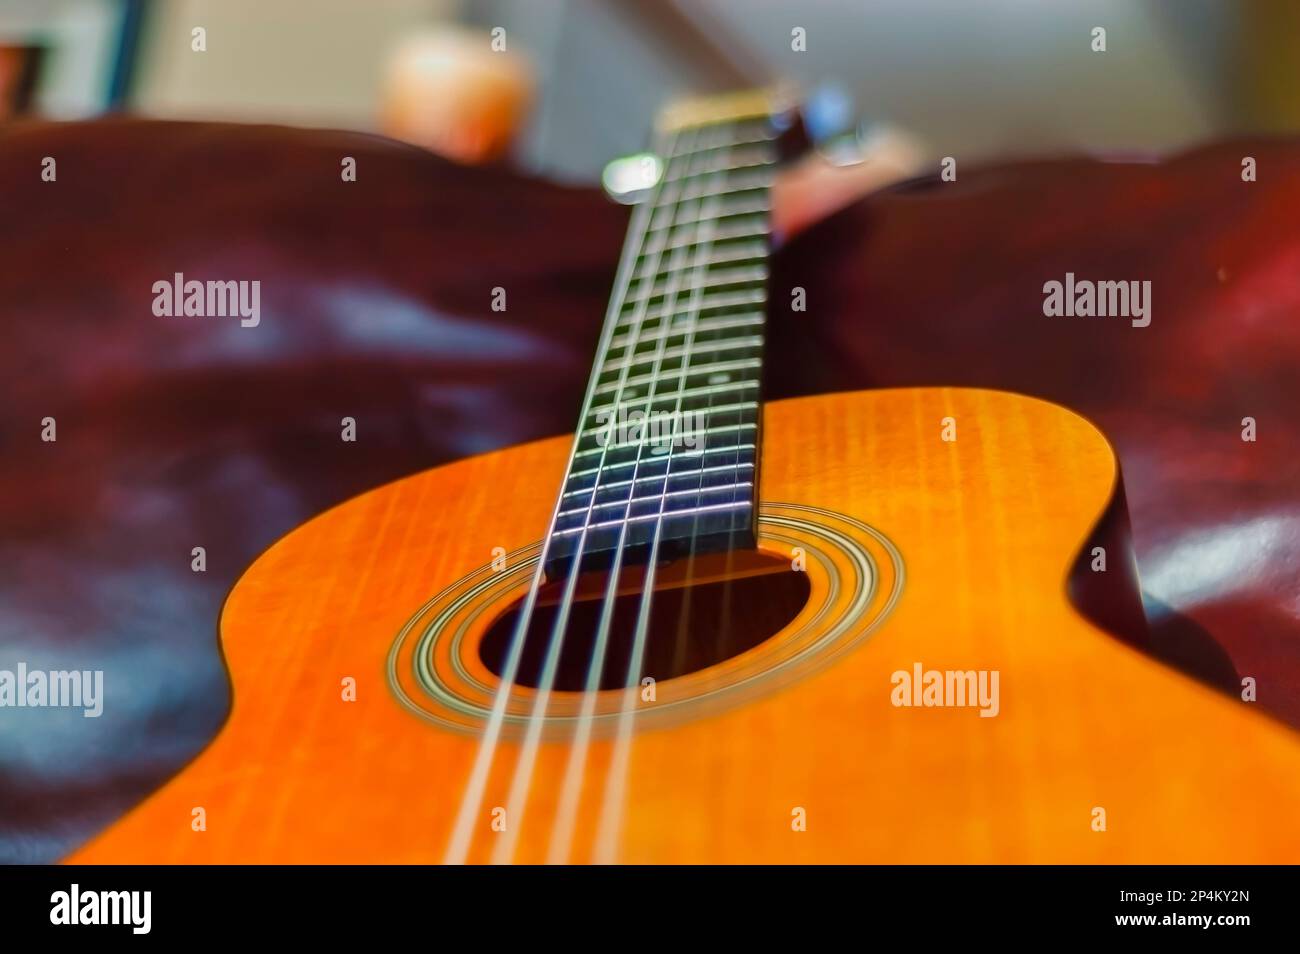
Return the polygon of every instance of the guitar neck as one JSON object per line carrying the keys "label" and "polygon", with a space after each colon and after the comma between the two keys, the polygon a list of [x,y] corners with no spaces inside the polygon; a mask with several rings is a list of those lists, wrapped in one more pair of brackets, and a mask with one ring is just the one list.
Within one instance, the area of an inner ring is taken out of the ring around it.
{"label": "guitar neck", "polygon": [[570,572],[577,557],[582,566],[606,563],[621,549],[625,561],[637,561],[653,548],[661,557],[688,550],[753,547],[760,438],[760,392],[770,244],[770,190],[778,158],[779,126],[769,108],[743,110],[724,99],[678,107],[663,114],[656,142],[658,178],[649,197],[636,210],[626,240],[569,467],[547,541],[545,568],[550,578]]}

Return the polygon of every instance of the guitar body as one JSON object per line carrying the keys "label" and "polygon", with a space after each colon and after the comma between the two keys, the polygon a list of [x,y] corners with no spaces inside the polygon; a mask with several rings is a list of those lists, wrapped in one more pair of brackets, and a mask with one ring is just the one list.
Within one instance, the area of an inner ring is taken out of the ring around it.
{"label": "guitar body", "polygon": [[[1082,417],[1039,400],[989,391],[916,389],[841,394],[779,402],[764,407],[759,546],[783,563],[804,559],[808,602],[788,625],[733,656],[636,692],[602,691],[580,762],[573,758],[582,694],[555,691],[527,773],[518,772],[535,694],[524,685],[512,692],[479,798],[464,803],[497,683],[476,648],[493,619],[525,590],[536,543],[545,533],[572,441],[559,438],[479,456],[384,486],[324,513],[279,541],[255,562],[228,598],[220,639],[233,683],[233,708],[219,737],[170,783],[71,858],[73,862],[436,862],[446,859],[463,812],[465,860],[675,862],[1251,862],[1292,860],[1300,839],[1300,745],[1292,732],[1171,670],[1087,621],[1067,598],[1066,578],[1119,489],[1116,463],[1105,439]],[[925,670],[996,671],[999,691],[995,715],[973,705],[897,705],[897,674]],[[1112,551],[1106,575],[1123,589],[1125,554]],[[940,439],[949,416],[957,439]]]}

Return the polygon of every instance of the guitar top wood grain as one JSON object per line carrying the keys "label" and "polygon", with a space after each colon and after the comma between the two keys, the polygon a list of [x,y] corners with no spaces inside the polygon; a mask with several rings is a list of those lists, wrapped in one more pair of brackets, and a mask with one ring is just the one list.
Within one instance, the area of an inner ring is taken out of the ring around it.
{"label": "guitar top wood grain", "polygon": [[[796,399],[766,406],[759,500],[805,504],[864,520],[897,546],[907,573],[897,605],[871,636],[806,678],[735,706],[633,733],[618,813],[615,860],[627,862],[1279,862],[1295,858],[1300,836],[1300,738],[1249,707],[1178,674],[1083,619],[1065,597],[1066,574],[1116,489],[1115,460],[1104,438],[1081,417],[1043,401],[979,390],[908,389]],[[571,440],[558,438],[468,459],[379,488],[319,516],[276,544],[254,564],[228,600],[220,631],[235,698],[228,723],[209,747],[173,781],[70,859],[80,862],[433,862],[443,859],[480,740],[427,723],[397,703],[386,678],[386,661],[400,627],[436,592],[492,560],[492,549],[528,547],[545,533]],[[548,858],[571,743],[549,737],[540,745],[518,830],[513,860],[536,863]],[[1000,696],[995,717],[970,706],[895,706],[895,673],[912,671],[996,671]],[[598,859],[598,828],[610,791],[612,738],[598,735],[590,743],[568,860]],[[502,737],[473,823],[468,860],[489,861],[499,838],[490,810],[507,804],[520,740]],[[356,679],[356,702],[340,698],[344,678]],[[956,440],[941,440],[943,418],[952,418]],[[191,824],[201,807],[206,830]]]}

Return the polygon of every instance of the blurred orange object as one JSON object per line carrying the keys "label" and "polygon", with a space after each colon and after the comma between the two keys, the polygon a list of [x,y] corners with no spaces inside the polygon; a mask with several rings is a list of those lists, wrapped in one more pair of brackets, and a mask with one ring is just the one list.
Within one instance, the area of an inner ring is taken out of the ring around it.
{"label": "blurred orange object", "polygon": [[525,118],[534,96],[533,68],[525,56],[507,48],[495,50],[493,35],[454,27],[441,27],[410,37],[395,50],[381,95],[381,128],[387,135],[416,144],[461,163],[476,164],[495,160],[505,152]]}
{"label": "blurred orange object", "polygon": [[[534,68],[525,56],[510,49],[494,50],[492,35],[456,27],[439,27],[409,38],[395,50],[384,86],[380,125],[384,133],[464,164],[479,164],[499,159],[507,151],[534,100]],[[863,195],[919,173],[923,148],[904,131],[883,127],[862,144],[861,160],[848,165],[835,165],[815,153],[781,173],[774,191],[773,226],[778,235],[789,237]]]}

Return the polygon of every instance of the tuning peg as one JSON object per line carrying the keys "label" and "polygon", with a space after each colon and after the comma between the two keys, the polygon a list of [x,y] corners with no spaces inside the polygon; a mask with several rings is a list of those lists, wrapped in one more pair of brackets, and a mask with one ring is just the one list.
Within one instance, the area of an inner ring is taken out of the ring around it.
{"label": "tuning peg", "polygon": [[874,123],[857,121],[853,97],[844,87],[833,83],[824,83],[812,89],[805,99],[802,110],[804,127],[814,149],[828,161],[836,165],[853,165],[864,160]]}

